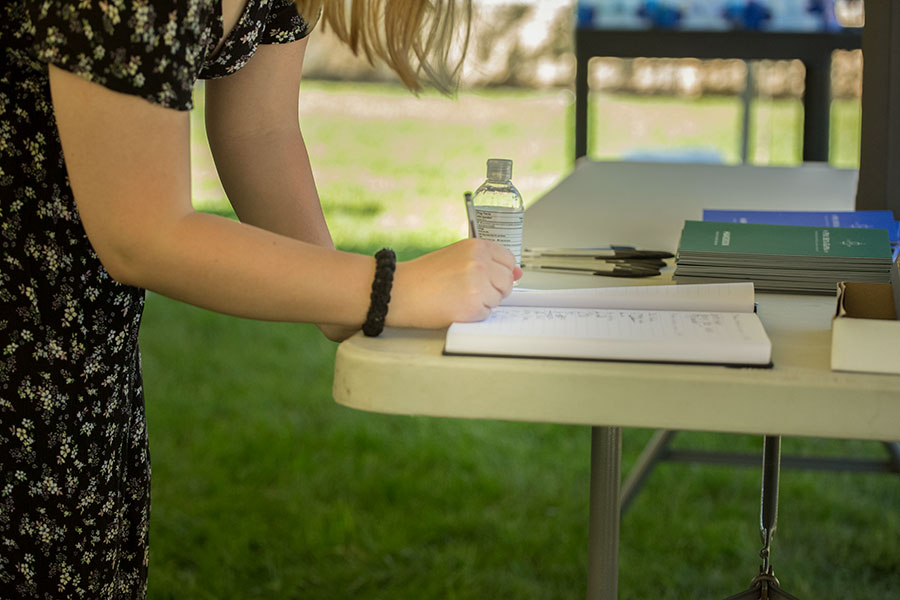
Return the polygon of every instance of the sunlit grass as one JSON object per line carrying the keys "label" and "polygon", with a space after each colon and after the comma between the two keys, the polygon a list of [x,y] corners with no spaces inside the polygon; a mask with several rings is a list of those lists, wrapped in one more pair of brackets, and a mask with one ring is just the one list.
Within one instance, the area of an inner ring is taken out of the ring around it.
{"label": "sunlit grass", "polygon": [[[733,164],[741,162],[743,104],[739,98],[720,96],[685,99],[666,97],[634,97],[596,94],[592,97],[589,141],[592,158],[615,159],[652,154],[668,156],[675,160],[684,155],[715,157],[722,163]],[[753,101],[748,138],[748,162],[754,164],[791,166],[802,162],[802,129],[803,109],[800,100],[762,98]],[[858,101],[838,100],[833,103],[830,137],[830,163],[836,167],[851,168],[858,166],[860,113]]]}
{"label": "sunlit grass", "polygon": [[[492,156],[514,159],[514,180],[528,203],[533,202],[570,168],[565,124],[570,94],[557,91],[533,93],[502,91],[463,94],[457,101],[429,93],[417,98],[394,86],[307,82],[301,94],[301,126],[309,150],[326,219],[338,246],[356,248],[387,244],[434,247],[456,241],[466,234],[462,192],[476,188],[485,178],[485,161]],[[202,103],[200,99],[192,119],[195,207],[205,210],[228,211],[227,200],[217,181],[211,156],[206,148],[202,124]]]}
{"label": "sunlit grass", "polygon": [[[513,90],[463,91],[457,100],[427,93],[418,99],[395,85],[305,82],[301,96],[301,126],[307,142],[325,214],[337,244],[346,248],[367,248],[385,244],[431,248],[450,243],[465,235],[462,192],[476,188],[484,178],[485,160],[493,156],[514,159],[514,181],[529,205],[573,168],[573,94],[562,90],[529,91]],[[589,156],[599,159],[700,156],[731,164],[740,162],[742,106],[738,97],[709,97],[690,99],[592,94]],[[800,163],[802,104],[797,100],[760,99],[753,104],[750,137],[750,163],[789,165]],[[231,212],[204,140],[201,89],[192,121],[195,207],[224,214]],[[854,167],[858,164],[859,102],[837,101],[833,107],[831,158],[835,166]]]}

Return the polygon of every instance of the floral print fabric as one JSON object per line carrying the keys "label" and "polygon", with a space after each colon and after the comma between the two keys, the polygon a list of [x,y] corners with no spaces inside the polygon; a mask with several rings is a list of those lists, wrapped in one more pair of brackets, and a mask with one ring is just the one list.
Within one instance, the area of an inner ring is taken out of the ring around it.
{"label": "floral print fabric", "polygon": [[150,470],[137,334],[144,302],[144,290],[114,282],[100,263],[83,229],[68,181],[50,96],[47,64],[51,63],[115,91],[135,95],[165,107],[186,111],[192,106],[191,91],[197,79],[226,76],[246,64],[260,44],[290,42],[307,35],[311,26],[300,18],[291,0],[249,0],[240,20],[217,53],[215,49],[223,34],[220,0],[7,0],[0,9],[0,598],[143,598],[146,591]]}

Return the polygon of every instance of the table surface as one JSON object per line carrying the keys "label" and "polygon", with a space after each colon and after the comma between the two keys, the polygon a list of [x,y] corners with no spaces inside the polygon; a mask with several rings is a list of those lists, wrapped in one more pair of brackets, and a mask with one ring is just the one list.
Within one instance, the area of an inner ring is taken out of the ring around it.
{"label": "table surface", "polygon": [[[576,424],[882,440],[900,440],[900,376],[834,372],[830,371],[830,325],[835,303],[834,297],[758,293],[758,311],[773,345],[773,369],[735,368],[719,366],[456,356],[442,356],[445,330],[387,329],[378,339],[357,335],[339,345],[335,366],[334,395],[337,402],[353,408],[383,413]],[[525,242],[530,246],[629,244],[647,248],[676,250],[683,220],[701,218],[703,208],[852,210],[857,173],[816,164],[796,168],[585,162],[526,212]],[[522,287],[548,288],[635,284],[632,280],[528,272]],[[671,283],[669,273],[644,284]]]}

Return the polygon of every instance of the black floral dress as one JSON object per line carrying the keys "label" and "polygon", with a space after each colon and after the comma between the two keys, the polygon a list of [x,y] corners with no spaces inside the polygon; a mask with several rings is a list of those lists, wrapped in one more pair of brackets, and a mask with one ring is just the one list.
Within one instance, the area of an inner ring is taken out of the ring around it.
{"label": "black floral dress", "polygon": [[0,598],[143,598],[146,591],[150,471],[137,334],[145,291],[115,282],[100,263],[82,227],[69,184],[50,97],[48,62],[113,90],[177,110],[190,110],[195,80],[228,75],[245,65],[260,44],[290,42],[306,36],[311,26],[299,17],[292,0],[250,0],[222,48],[214,51],[223,34],[221,0],[4,0],[0,13]]}

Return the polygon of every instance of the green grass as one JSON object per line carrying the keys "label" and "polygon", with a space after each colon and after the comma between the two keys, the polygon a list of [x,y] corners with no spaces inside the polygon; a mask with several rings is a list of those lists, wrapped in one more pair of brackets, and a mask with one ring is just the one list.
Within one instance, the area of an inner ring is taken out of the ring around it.
{"label": "green grass", "polygon": [[[428,93],[418,99],[394,86],[381,85],[355,86],[330,83],[308,82],[301,93],[301,124],[313,165],[322,204],[336,243],[341,247],[360,248],[388,243],[432,248],[458,240],[466,234],[462,194],[477,187],[484,179],[486,158],[497,155],[515,160],[514,178],[527,203],[534,201],[570,168],[566,137],[559,133],[566,131],[568,94],[560,92],[527,93],[507,91],[466,95],[455,101]],[[205,210],[228,211],[201,128],[193,128],[195,206]],[[202,103],[198,98],[195,123],[202,124]]]}
{"label": "green grass", "polygon": [[[388,243],[433,248],[456,240],[465,235],[462,192],[476,188],[484,178],[485,159],[494,156],[514,159],[514,180],[529,205],[573,168],[573,95],[566,91],[527,91],[501,90],[464,92],[457,101],[426,93],[419,99],[394,86],[373,84],[361,85],[307,81],[301,95],[301,123],[312,161],[323,206],[337,245],[356,249]],[[734,97],[709,97],[692,100],[664,97],[639,97],[593,94],[589,125],[590,157],[610,160],[647,152],[673,153],[702,150],[730,164],[740,162],[741,103]],[[750,139],[751,163],[792,165],[800,163],[802,104],[796,100],[759,99],[754,105]],[[230,209],[219,184],[202,127],[202,88],[198,94],[193,133],[194,195],[197,208],[230,215]],[[859,102],[836,101],[833,106],[831,162],[839,167],[855,167],[858,163]]]}
{"label": "green grass", "polygon": [[[149,598],[154,599],[355,599],[406,598],[436,599],[515,598],[544,600],[585,596],[590,431],[579,427],[390,416],[358,412],[336,405],[330,394],[335,345],[323,339],[312,326],[255,322],[218,315],[150,294],[141,339],[154,474]],[[328,219],[340,246],[367,252],[389,242],[406,258],[462,236],[462,192],[479,184],[487,155],[510,156],[516,160],[515,179],[531,202],[569,169],[570,96],[565,93],[496,91],[464,95],[457,104],[430,95],[418,101],[389,86],[354,86],[311,82],[303,87],[302,122]],[[653,475],[621,525],[620,599],[724,597],[745,587],[757,569],[759,470],[663,464]],[[891,476],[800,472],[782,471],[780,523],[772,558],[784,587],[802,598],[870,599],[896,597],[900,579],[900,480]],[[620,122],[628,110],[648,115],[647,131],[665,130],[667,109],[687,117],[709,116],[689,137],[648,133],[646,140],[689,147],[711,138],[725,151],[735,139],[737,108],[721,98],[694,103],[597,96],[595,157],[646,143]],[[198,208],[231,215],[214,178],[201,128],[194,127],[195,196]],[[784,452],[882,456],[876,443],[787,439]],[[682,433],[677,445],[759,452],[762,444],[756,437]],[[628,470],[651,431],[625,430],[624,468]],[[797,114],[788,101],[776,104],[789,122]],[[789,163],[793,145],[770,153]],[[845,160],[853,153],[844,149],[832,152]],[[843,127],[853,129],[851,107]]]}

